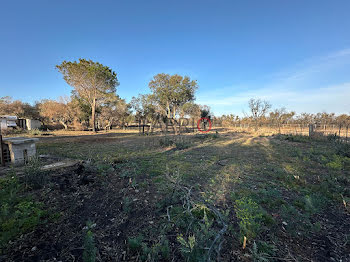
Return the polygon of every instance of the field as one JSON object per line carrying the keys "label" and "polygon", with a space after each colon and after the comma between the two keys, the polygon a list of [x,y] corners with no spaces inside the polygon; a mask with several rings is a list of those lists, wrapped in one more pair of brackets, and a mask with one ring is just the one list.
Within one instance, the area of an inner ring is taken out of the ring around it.
{"label": "field", "polygon": [[208,134],[192,134],[177,136],[164,136],[160,135],[142,136],[134,131],[115,131],[107,133],[56,133],[52,136],[41,136],[37,148],[39,154],[58,158],[79,160],[78,164],[62,169],[56,169],[49,172],[40,170],[41,163],[37,160],[20,170],[11,170],[0,178],[1,216],[0,261],[217,261],[350,261],[350,146],[327,140],[313,140],[307,137],[291,135],[261,136],[245,133],[219,131]]}

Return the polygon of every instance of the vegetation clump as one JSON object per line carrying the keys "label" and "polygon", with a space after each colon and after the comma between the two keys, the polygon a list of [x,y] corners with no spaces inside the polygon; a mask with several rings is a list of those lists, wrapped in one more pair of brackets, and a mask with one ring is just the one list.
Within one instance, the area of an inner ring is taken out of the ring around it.
{"label": "vegetation clump", "polygon": [[249,240],[253,240],[259,232],[261,220],[263,216],[261,209],[258,204],[251,199],[246,197],[241,198],[235,201],[235,212],[238,219],[241,237],[242,241],[245,236]]}
{"label": "vegetation clump", "polygon": [[5,250],[9,241],[14,239],[20,235],[25,233],[34,228],[41,223],[43,218],[48,214],[43,208],[42,204],[22,195],[24,188],[23,184],[19,182],[14,173],[10,173],[8,176],[0,178],[0,255]]}

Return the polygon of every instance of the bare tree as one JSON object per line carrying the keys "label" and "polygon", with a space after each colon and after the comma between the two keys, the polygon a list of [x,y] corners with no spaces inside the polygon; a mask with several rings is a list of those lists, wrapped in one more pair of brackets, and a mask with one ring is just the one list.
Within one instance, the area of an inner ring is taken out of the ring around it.
{"label": "bare tree", "polygon": [[281,132],[281,125],[286,123],[292,119],[294,117],[295,113],[296,112],[289,112],[283,107],[279,109],[276,109],[269,114],[270,122],[278,128],[279,132],[280,134]]}
{"label": "bare tree", "polygon": [[252,118],[255,124],[255,128],[257,131],[259,124],[259,122],[271,108],[271,104],[268,102],[264,100],[258,99],[250,99],[248,103],[249,104],[249,108],[251,112]]}

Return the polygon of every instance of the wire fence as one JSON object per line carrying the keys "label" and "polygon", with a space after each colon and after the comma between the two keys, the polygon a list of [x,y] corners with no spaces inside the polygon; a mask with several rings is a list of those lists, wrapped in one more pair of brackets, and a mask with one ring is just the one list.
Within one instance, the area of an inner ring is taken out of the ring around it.
{"label": "wire fence", "polygon": [[[271,124],[265,123],[256,125],[255,123],[240,123],[228,125],[222,125],[222,123],[218,121],[212,121],[211,131],[224,130],[235,132],[241,132],[256,133],[262,135],[284,134],[287,135],[296,135],[325,137],[330,136],[336,137],[343,142],[350,142],[349,134],[350,125],[334,124],[312,124],[304,123],[296,124],[298,123],[280,124]],[[172,133],[174,129],[171,124],[166,125],[166,128],[163,127],[159,124],[155,125],[151,127],[149,124],[136,123],[128,127],[128,129],[132,129],[139,130],[140,133],[147,133],[160,131],[161,132],[166,129],[166,133]],[[178,124],[176,128],[179,133],[198,132],[197,121],[187,121],[187,125],[182,125]]]}
{"label": "wire fence", "polygon": [[[321,124],[283,124],[279,125],[265,124],[259,125],[257,126],[253,124],[237,124],[226,127],[230,130],[236,132],[249,132],[263,134],[280,134],[293,135],[316,136],[325,136],[323,137],[332,136],[337,137],[341,140],[345,142],[350,142],[349,135],[349,125],[341,125],[331,124],[327,125]],[[218,126],[214,124],[214,127],[218,127]]]}

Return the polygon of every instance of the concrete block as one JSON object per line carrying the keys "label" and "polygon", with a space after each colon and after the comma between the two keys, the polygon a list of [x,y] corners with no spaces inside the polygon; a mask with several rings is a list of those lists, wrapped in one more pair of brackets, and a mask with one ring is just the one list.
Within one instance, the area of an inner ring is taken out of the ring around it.
{"label": "concrete block", "polygon": [[23,165],[33,157],[36,155],[36,147],[35,142],[39,139],[35,138],[13,137],[15,138],[5,138],[3,139],[3,143],[7,144],[9,148],[10,153],[11,163],[16,166]]}

